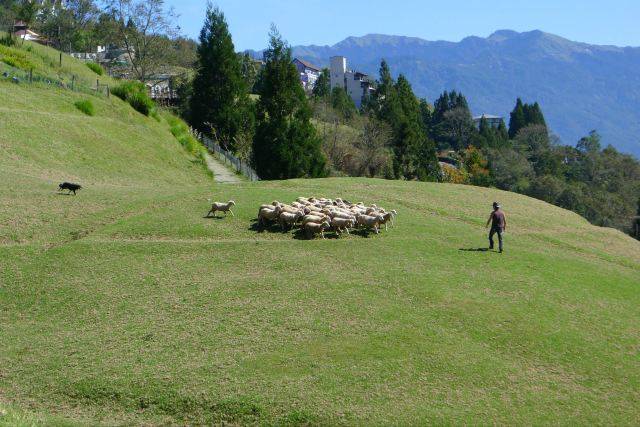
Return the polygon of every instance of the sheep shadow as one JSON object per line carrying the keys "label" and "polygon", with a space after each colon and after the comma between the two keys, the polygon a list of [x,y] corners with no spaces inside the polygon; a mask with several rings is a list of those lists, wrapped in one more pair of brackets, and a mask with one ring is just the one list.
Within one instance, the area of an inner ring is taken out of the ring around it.
{"label": "sheep shadow", "polygon": [[492,251],[488,248],[460,248],[459,251],[470,252],[490,252]]}
{"label": "sheep shadow", "polygon": [[[247,230],[259,233],[287,234],[291,234],[293,239],[296,240],[312,240],[321,237],[315,236],[310,239],[307,236],[303,228],[299,227],[299,226],[282,228],[277,222],[271,222],[261,225],[257,219],[253,219],[251,224]],[[331,240],[340,238],[340,235],[334,232],[329,231],[324,233],[325,239]]]}
{"label": "sheep shadow", "polygon": [[71,193],[67,193],[59,192],[54,193],[59,196],[74,196],[77,194]]}
{"label": "sheep shadow", "polygon": [[[322,240],[321,236],[319,235],[312,236],[311,238],[308,238],[303,228],[294,229],[293,236],[294,240],[316,240],[314,239]],[[333,240],[341,238],[337,233],[329,231],[324,233],[325,240]]]}
{"label": "sheep shadow", "polygon": [[359,229],[354,229],[350,231],[350,235],[355,235],[366,238],[369,238],[371,234],[377,235],[376,234],[373,230],[366,228],[357,228]]}
{"label": "sheep shadow", "polygon": [[206,215],[208,216],[203,216],[203,219],[220,220],[226,219],[226,217],[224,216],[216,216]]}
{"label": "sheep shadow", "polygon": [[262,224],[256,219],[252,219],[252,223],[249,227],[249,230],[258,233],[262,233],[266,232],[273,233],[286,233],[288,230],[283,230],[277,222],[270,222],[266,224]]}

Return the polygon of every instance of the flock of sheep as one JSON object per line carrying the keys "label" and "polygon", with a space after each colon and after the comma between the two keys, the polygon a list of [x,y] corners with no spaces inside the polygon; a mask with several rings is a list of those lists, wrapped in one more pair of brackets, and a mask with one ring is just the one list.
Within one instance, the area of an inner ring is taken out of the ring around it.
{"label": "flock of sheep", "polygon": [[[378,235],[382,225],[387,231],[389,223],[393,226],[397,212],[393,210],[388,211],[374,204],[367,206],[363,203],[352,203],[339,198],[333,199],[309,197],[298,197],[293,203],[287,204],[275,201],[270,204],[261,205],[258,211],[258,226],[263,227],[273,224],[279,224],[283,231],[299,226],[307,238],[311,239],[318,234],[325,239],[324,232],[330,230],[339,235],[345,232],[350,235],[350,229],[359,228],[372,230]],[[226,203],[214,202],[207,216],[213,213],[214,217],[218,211],[233,214],[230,207],[235,206],[234,200]]]}

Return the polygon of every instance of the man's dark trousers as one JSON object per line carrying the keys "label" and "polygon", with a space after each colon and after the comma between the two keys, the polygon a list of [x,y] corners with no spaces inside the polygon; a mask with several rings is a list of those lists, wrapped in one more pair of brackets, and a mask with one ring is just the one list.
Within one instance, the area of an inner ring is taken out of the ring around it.
{"label": "man's dark trousers", "polygon": [[490,249],[494,249],[494,242],[493,237],[497,232],[499,244],[499,251],[502,252],[503,250],[503,235],[502,237],[503,229],[500,227],[492,227],[489,234]]}

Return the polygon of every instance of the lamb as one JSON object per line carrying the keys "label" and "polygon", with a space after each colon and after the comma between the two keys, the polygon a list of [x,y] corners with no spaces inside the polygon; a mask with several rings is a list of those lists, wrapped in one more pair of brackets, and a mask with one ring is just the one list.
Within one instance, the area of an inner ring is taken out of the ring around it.
{"label": "lamb", "polygon": [[301,212],[300,209],[291,206],[285,205],[281,205],[281,210],[284,212],[286,212],[294,214]]}
{"label": "lamb", "polygon": [[230,212],[232,216],[235,216],[231,210],[231,206],[235,206],[235,201],[231,200],[226,203],[218,202],[214,202],[212,205],[211,210],[207,213],[206,217],[208,217],[213,213],[214,217],[216,217],[216,212],[219,211],[224,212],[226,217],[227,212]]}
{"label": "lamb", "polygon": [[392,226],[393,224],[393,214],[390,212],[388,212],[381,216],[382,217],[382,221],[381,219],[380,224],[384,224],[386,232],[388,229],[388,222],[391,222]]}
{"label": "lamb", "polygon": [[321,223],[325,221],[326,221],[327,217],[323,215],[322,216],[318,215],[305,215],[302,219],[302,223],[303,227],[308,223]]}
{"label": "lamb", "polygon": [[334,211],[332,214],[332,218],[351,219],[353,219],[355,222],[355,215],[353,215],[353,214],[341,211]]}
{"label": "lamb", "polygon": [[305,234],[308,239],[312,239],[315,234],[320,234],[323,239],[325,239],[324,230],[329,229],[330,225],[327,221],[320,223],[310,222],[304,225]]}
{"label": "lamb", "polygon": [[365,227],[372,228],[376,234],[379,234],[379,225],[383,220],[383,216],[378,216],[358,215],[356,218],[357,224]]}
{"label": "lamb", "polygon": [[322,213],[322,208],[318,207],[314,205],[308,205],[307,208],[308,209],[313,212]]}
{"label": "lamb", "polygon": [[342,232],[342,231],[346,230],[347,234],[350,234],[349,229],[355,225],[355,219],[350,219],[334,217],[331,221],[330,224],[333,229],[338,233]]}
{"label": "lamb", "polygon": [[287,226],[291,227],[297,223],[302,217],[304,215],[299,211],[295,213],[285,212],[281,213],[278,219],[278,221],[283,229]]}
{"label": "lamb", "polygon": [[258,221],[260,225],[265,225],[265,220],[272,221],[273,221],[277,220],[281,211],[281,210],[280,206],[276,206],[275,209],[261,209],[259,212],[258,217]]}

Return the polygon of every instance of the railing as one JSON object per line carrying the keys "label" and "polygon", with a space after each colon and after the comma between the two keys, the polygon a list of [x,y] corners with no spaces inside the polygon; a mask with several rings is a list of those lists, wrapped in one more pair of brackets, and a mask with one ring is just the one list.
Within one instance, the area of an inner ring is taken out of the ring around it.
{"label": "railing", "polygon": [[259,181],[260,179],[256,172],[247,164],[219,146],[216,142],[205,136],[202,136],[201,139],[205,146],[211,151],[217,153],[224,162],[234,167],[236,171],[237,171],[246,177],[251,181]]}

